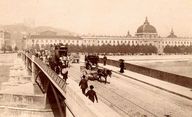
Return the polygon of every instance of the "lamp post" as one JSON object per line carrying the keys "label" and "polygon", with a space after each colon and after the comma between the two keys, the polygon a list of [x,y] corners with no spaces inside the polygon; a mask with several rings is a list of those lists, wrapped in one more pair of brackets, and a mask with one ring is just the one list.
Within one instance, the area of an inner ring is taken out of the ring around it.
{"label": "lamp post", "polygon": [[22,48],[24,51],[26,44],[25,40],[26,40],[25,36],[23,36],[22,41]]}
{"label": "lamp post", "polygon": [[23,37],[23,49],[27,49],[28,45],[27,47],[27,36],[25,34]]}
{"label": "lamp post", "polygon": [[3,51],[5,54],[6,50],[6,41],[5,36],[5,32],[3,32]]}
{"label": "lamp post", "polygon": [[4,37],[4,45],[3,50],[5,54],[6,51],[6,41]]}

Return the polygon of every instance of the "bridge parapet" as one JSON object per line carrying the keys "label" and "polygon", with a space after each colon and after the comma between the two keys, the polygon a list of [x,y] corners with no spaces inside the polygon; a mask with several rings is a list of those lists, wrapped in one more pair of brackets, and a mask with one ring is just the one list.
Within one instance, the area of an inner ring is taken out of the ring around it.
{"label": "bridge parapet", "polygon": [[26,53],[26,56],[31,59],[32,59],[32,54],[30,53]]}
{"label": "bridge parapet", "polygon": [[36,57],[34,59],[35,64],[39,67],[46,76],[48,76],[49,80],[56,85],[65,92],[66,87],[66,83],[63,79],[58,76],[58,74],[57,74],[52,70],[44,63],[39,59]]}
{"label": "bridge parapet", "polygon": [[[189,88],[192,88],[192,78],[190,77],[179,75],[173,73],[169,73],[165,71],[161,71],[156,69],[149,68],[142,66],[137,65],[129,63],[125,63],[125,68],[128,70],[138,73],[152,77],[158,79],[172,83],[182,86]],[[116,60],[112,60],[108,59],[107,62],[108,65],[113,65],[111,66],[119,67],[120,62]],[[101,62],[102,64],[103,60],[101,57],[99,60],[100,64]]]}

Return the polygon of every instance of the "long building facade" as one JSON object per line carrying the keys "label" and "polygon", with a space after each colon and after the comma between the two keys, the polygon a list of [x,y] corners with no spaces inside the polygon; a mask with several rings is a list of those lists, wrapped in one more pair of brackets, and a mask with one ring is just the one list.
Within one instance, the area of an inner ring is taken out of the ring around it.
{"label": "long building facade", "polygon": [[11,33],[7,32],[8,31],[1,30],[0,33],[0,49],[5,48],[8,46],[12,47],[13,49],[15,47],[15,43],[14,42],[11,38]]}
{"label": "long building facade", "polygon": [[168,45],[173,46],[180,46],[185,45],[183,46],[188,46],[192,45],[192,38],[178,37],[174,34],[173,30],[171,30],[170,35],[169,35],[166,37],[160,37],[157,32],[155,27],[150,24],[147,18],[146,19],[143,25],[139,26],[135,35],[136,36],[131,36],[128,31],[127,36],[71,36],[61,35],[57,35],[56,32],[50,31],[43,32],[38,35],[32,35],[28,36],[27,43],[27,47],[31,47],[37,44],[41,47],[47,44],[56,44],[61,43],[71,45],[69,44],[83,46],[81,45],[89,46],[87,45],[91,46],[96,45],[96,46],[107,45],[107,44],[112,45],[150,45],[150,44],[157,47],[158,51],[158,53],[163,53],[163,51],[164,47]]}

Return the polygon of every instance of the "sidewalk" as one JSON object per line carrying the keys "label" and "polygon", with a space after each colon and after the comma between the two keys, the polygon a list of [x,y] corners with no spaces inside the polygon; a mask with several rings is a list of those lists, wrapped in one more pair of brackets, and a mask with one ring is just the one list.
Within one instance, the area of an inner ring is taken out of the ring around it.
{"label": "sidewalk", "polygon": [[[98,104],[97,102],[94,103],[89,100],[85,95],[83,95],[81,90],[77,82],[76,82],[69,77],[74,77],[69,75],[67,82],[69,83],[66,88],[66,92],[67,92],[65,96],[66,96],[66,102],[68,102],[67,104],[73,111],[76,110],[76,114],[78,111],[79,113],[78,117],[80,116],[85,117],[91,117],[89,116],[96,117],[122,117],[119,114],[104,103],[103,102],[99,100]],[[80,76],[75,76],[78,77]],[[61,75],[60,76],[61,78]]]}
{"label": "sidewalk", "polygon": [[99,64],[99,66],[105,68],[109,69],[118,74],[120,74],[128,78],[130,78],[138,81],[152,86],[163,90],[177,95],[188,99],[192,100],[192,89],[181,86],[171,83],[167,82],[157,79],[144,75],[134,72],[127,70],[124,71],[124,73],[121,73],[119,72],[120,68],[108,65],[104,66],[102,65],[104,64]]}

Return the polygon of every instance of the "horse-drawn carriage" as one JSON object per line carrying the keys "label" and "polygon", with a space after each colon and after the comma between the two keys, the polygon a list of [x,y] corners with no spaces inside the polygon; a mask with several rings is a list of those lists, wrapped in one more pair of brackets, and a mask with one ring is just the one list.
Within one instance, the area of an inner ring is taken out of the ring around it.
{"label": "horse-drawn carriage", "polygon": [[53,48],[50,50],[50,55],[48,61],[49,61],[49,65],[54,71],[56,67],[60,67],[64,66],[67,67],[69,66],[68,47],[63,45],[56,45],[51,47]]}
{"label": "horse-drawn carriage", "polygon": [[58,47],[60,56],[67,56],[68,52],[68,47],[65,45],[60,46]]}
{"label": "horse-drawn carriage", "polygon": [[70,58],[71,58],[71,62],[74,63],[79,63],[79,61],[80,57],[78,53],[71,53]]}
{"label": "horse-drawn carriage", "polygon": [[61,60],[63,64],[68,67],[69,65],[69,60],[68,51],[68,47],[65,45],[60,46],[58,47],[58,51],[60,62]]}
{"label": "horse-drawn carriage", "polygon": [[89,56],[85,56],[85,63],[86,69],[91,69],[92,70],[96,68],[97,68],[99,59],[100,58],[96,55],[87,55]]}
{"label": "horse-drawn carriage", "polygon": [[[108,77],[111,77],[112,73],[112,71],[108,69],[102,68],[97,68],[93,70],[89,70],[87,69],[83,66],[81,66],[80,69],[82,73],[82,74],[86,76],[87,80],[92,80],[92,81],[96,80],[102,82],[109,83],[107,80]],[[105,80],[102,79],[103,77],[104,79]]]}
{"label": "horse-drawn carriage", "polygon": [[[99,68],[98,65],[99,57],[95,55],[87,55],[89,56],[85,56],[85,66],[81,66],[80,69],[83,75],[85,75],[88,79],[89,80],[97,80],[102,82],[103,80],[106,84],[107,83],[107,79],[108,75],[110,78],[112,74],[112,71],[104,68]],[[101,79],[104,78],[104,80]]]}

